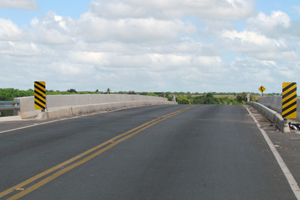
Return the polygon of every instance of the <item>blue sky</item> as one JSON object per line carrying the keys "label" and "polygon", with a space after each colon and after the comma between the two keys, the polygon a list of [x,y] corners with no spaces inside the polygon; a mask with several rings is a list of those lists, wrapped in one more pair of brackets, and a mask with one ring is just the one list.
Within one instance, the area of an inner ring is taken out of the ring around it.
{"label": "blue sky", "polygon": [[[40,7],[38,10],[31,11],[27,10],[10,8],[8,9],[4,7],[0,8],[0,18],[10,19],[17,23],[21,27],[25,25],[29,25],[30,20],[35,17],[39,17],[46,14],[49,11],[53,11],[57,14],[61,16],[68,16],[73,18],[78,19],[82,13],[88,11],[88,7],[91,1],[85,0],[73,0],[71,4],[69,0],[51,0],[53,1],[45,0],[36,0],[36,4]],[[267,0],[261,1],[255,0],[255,10],[258,12],[263,12],[269,14],[271,11],[278,10],[288,13],[291,19],[298,20],[300,19],[299,13],[292,7],[296,5],[300,5],[299,1],[295,0],[277,1]],[[237,27],[243,27],[244,23],[244,19],[240,21],[233,22]]]}
{"label": "blue sky", "polygon": [[6,19],[10,19],[16,23],[22,28],[25,25],[30,26],[30,20],[35,17],[39,18],[40,16],[44,15],[49,11],[53,11],[57,14],[61,16],[68,16],[77,19],[81,16],[80,15],[88,10],[88,6],[90,2],[85,0],[76,0],[71,3],[67,0],[54,0],[50,1],[46,0],[37,0],[36,3],[39,7],[37,10],[29,10],[12,8],[8,8],[4,7],[0,8],[0,17]]}
{"label": "blue sky", "polygon": [[143,1],[133,0],[117,0],[113,1],[105,0],[86,1],[46,0],[18,0],[12,1],[0,0],[0,58],[2,62],[0,68],[2,76],[0,83],[0,88],[12,87],[22,89],[32,88],[35,80],[46,80],[48,89],[65,90],[72,88],[79,90],[105,90],[110,87],[112,91],[132,90],[141,91],[240,92],[246,91],[255,92],[262,84],[267,88],[266,92],[280,92],[282,82],[300,80],[295,72],[300,69],[299,47],[300,43],[300,3],[294,0],[257,1],[245,0],[203,0],[195,1],[163,0],[147,0]]}
{"label": "blue sky", "polygon": [[299,13],[297,13],[292,6],[299,5],[299,1],[295,0],[277,1],[267,0],[259,1],[257,0],[256,3],[256,10],[259,11],[264,12],[267,14],[268,14],[272,11],[280,10],[284,12],[289,13],[289,16],[293,19],[299,19]]}

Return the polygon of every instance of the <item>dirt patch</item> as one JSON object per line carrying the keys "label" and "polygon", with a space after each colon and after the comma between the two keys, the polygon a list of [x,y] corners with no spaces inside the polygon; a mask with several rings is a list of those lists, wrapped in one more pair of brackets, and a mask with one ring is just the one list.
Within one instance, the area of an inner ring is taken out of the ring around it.
{"label": "dirt patch", "polygon": [[269,120],[257,111],[256,109],[249,105],[246,105],[246,107],[250,110],[252,114],[259,123],[260,124],[262,129],[266,130],[270,130],[279,132],[279,130],[276,125]]}

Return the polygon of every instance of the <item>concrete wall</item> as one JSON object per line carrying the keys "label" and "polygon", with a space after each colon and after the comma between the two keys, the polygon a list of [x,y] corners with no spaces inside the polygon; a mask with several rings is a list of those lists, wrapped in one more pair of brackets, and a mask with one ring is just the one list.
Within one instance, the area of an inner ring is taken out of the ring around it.
{"label": "concrete wall", "polygon": [[281,115],[282,114],[280,114],[264,105],[261,104],[256,102],[247,102],[248,105],[250,105],[260,112],[260,113],[271,121],[278,127],[281,132],[290,132],[289,128],[284,124],[284,121]]}
{"label": "concrete wall", "polygon": [[276,96],[272,97],[265,97],[259,98],[257,102],[261,104],[266,106],[266,107],[270,108],[275,111],[279,113],[283,112],[282,111],[282,97],[280,96]]}
{"label": "concrete wall", "polygon": [[[82,94],[80,95],[46,95],[47,103],[47,109],[49,110],[42,114],[44,115],[39,117],[41,119],[50,118],[54,118],[79,114],[84,113],[96,112],[96,111],[117,109],[127,107],[144,106],[148,105],[171,104],[178,104],[175,102],[171,102],[166,99],[167,98],[140,95],[133,95],[111,94]],[[20,111],[19,115],[23,118],[31,118],[36,116],[41,115],[41,110],[34,110],[34,97],[23,97],[19,98],[14,98],[20,100]]]}
{"label": "concrete wall", "polygon": [[[280,96],[275,96],[273,97],[263,97],[258,99],[258,103],[259,103],[279,113],[282,113],[282,97]],[[297,116],[296,120],[300,121],[300,107],[299,109],[300,104],[300,100],[298,97],[297,102]]]}
{"label": "concrete wall", "polygon": [[35,110],[34,107],[34,97],[30,96],[32,97],[23,97],[13,99],[15,100],[19,100],[20,102],[20,110],[19,114],[23,119],[35,117],[42,111],[38,110]]}

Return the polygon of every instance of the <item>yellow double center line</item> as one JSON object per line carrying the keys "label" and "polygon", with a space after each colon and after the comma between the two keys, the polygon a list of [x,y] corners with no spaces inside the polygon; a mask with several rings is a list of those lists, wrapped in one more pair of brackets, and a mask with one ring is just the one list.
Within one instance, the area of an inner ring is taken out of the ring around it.
{"label": "yellow double center line", "polygon": [[[158,123],[176,115],[186,111],[197,106],[191,106],[186,108],[179,110],[155,119],[139,126],[133,129],[115,137],[103,143],[80,154],[64,162],[41,173],[29,179],[6,190],[0,193],[0,198],[5,196],[13,192],[16,192],[19,188],[23,188],[27,185],[42,178],[51,173],[56,172],[48,176],[42,180],[29,187],[7,199],[9,200],[18,199],[27,194],[35,190],[56,178],[63,174],[88,161],[99,155],[120,143],[135,135],[144,130]],[[59,169],[67,165],[68,166],[60,170]],[[84,156],[88,157],[83,158]],[[79,160],[80,158],[84,159]]]}

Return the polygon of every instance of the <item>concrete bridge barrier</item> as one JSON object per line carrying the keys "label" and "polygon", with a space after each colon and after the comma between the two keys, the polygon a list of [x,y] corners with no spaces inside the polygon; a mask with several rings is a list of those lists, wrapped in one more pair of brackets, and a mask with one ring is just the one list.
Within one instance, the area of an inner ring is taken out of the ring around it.
{"label": "concrete bridge barrier", "polygon": [[[282,97],[280,96],[273,96],[271,97],[265,97],[259,98],[257,102],[275,111],[279,113],[282,113]],[[300,100],[298,97],[297,102],[297,116],[296,120],[299,121],[300,121]]]}
{"label": "concrete bridge barrier", "polygon": [[83,94],[79,95],[46,95],[47,103],[47,110],[43,112],[34,109],[34,97],[27,97],[15,98],[15,100],[20,100],[20,110],[19,115],[23,118],[49,119],[62,117],[66,117],[74,115],[96,112],[100,111],[113,110],[124,108],[128,108],[142,106],[154,105],[167,104],[171,104],[175,105],[178,103],[169,101],[166,98],[150,96],[138,95],[109,94],[108,94]]}
{"label": "concrete bridge barrier", "polygon": [[[280,131],[285,132],[290,132],[288,125],[284,120],[281,115],[282,111],[282,97],[280,96],[274,96],[272,97],[265,97],[259,98],[257,102],[247,102],[247,103],[255,108],[263,115],[271,121],[278,127]],[[297,111],[297,116],[296,121],[300,121],[300,108],[298,108]],[[297,101],[297,105],[300,106],[300,100],[298,97]]]}
{"label": "concrete bridge barrier", "polygon": [[284,120],[280,114],[264,105],[261,104],[256,102],[247,102],[248,105],[250,105],[260,112],[260,113],[274,123],[278,128],[281,132],[290,132],[289,128],[284,124]]}

